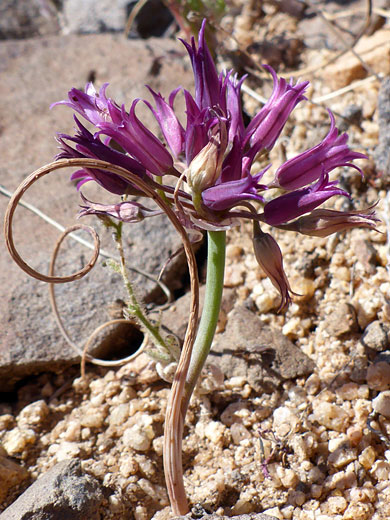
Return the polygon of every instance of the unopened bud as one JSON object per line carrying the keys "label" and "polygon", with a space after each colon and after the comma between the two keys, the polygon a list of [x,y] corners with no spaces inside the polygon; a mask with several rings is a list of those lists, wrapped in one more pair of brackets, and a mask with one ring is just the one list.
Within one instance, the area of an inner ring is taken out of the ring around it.
{"label": "unopened bud", "polygon": [[187,182],[192,192],[197,194],[214,185],[221,173],[222,163],[220,151],[218,145],[215,141],[210,141],[192,160],[185,173],[187,178]]}
{"label": "unopened bud", "polygon": [[262,232],[258,222],[254,220],[253,225],[253,245],[255,254],[257,261],[280,294],[282,299],[279,310],[281,310],[287,306],[291,301],[290,293],[294,294],[289,283],[283,267],[283,259],[281,251],[275,239],[268,233]]}

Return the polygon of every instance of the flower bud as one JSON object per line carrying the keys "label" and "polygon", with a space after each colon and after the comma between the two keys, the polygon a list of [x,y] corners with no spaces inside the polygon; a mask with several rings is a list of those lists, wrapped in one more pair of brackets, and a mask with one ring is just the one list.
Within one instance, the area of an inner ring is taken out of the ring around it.
{"label": "flower bud", "polygon": [[214,185],[221,173],[222,162],[219,158],[220,152],[219,154],[218,146],[211,140],[194,158],[186,170],[187,182],[193,193],[200,193],[206,189]]}
{"label": "flower bud", "polygon": [[281,251],[275,239],[268,233],[262,232],[258,222],[254,220],[253,225],[253,245],[255,254],[257,261],[280,294],[282,299],[279,311],[285,308],[291,301],[290,293],[294,294],[289,283],[283,267],[283,259]]}

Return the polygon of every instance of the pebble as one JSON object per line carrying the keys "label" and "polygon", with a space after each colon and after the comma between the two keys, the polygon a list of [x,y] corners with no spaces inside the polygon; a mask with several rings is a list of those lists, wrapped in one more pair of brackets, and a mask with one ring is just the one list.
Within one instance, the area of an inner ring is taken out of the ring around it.
{"label": "pebble", "polygon": [[288,407],[279,407],[274,411],[273,418],[273,428],[276,435],[282,437],[288,434],[294,430],[299,421],[298,416],[291,411]]}
{"label": "pebble", "polygon": [[343,409],[336,405],[324,401],[314,406],[313,413],[314,418],[322,425],[330,429],[341,432],[345,431],[348,425],[349,419],[348,415]]}
{"label": "pebble", "polygon": [[347,436],[344,434],[341,435],[336,437],[329,440],[328,443],[328,449],[330,453],[332,453],[338,449],[342,448],[342,447],[347,445]]}
{"label": "pebble", "polygon": [[369,394],[368,386],[364,385],[367,392],[360,392],[360,385],[351,381],[350,383],[345,384],[340,387],[336,390],[336,394],[343,400],[353,400],[359,398],[367,398]]}
{"label": "pebble", "polygon": [[206,426],[204,431],[205,437],[215,444],[219,444],[222,442],[226,428],[221,422],[215,421],[210,421]]}
{"label": "pebble", "polygon": [[80,445],[76,442],[62,441],[58,446],[56,451],[56,455],[57,461],[64,461],[69,459],[76,458],[80,453]]}
{"label": "pebble", "polygon": [[17,427],[7,432],[3,441],[3,446],[9,455],[12,456],[22,453],[25,448],[30,444],[34,444],[36,440],[36,436],[35,432],[31,429],[24,429],[22,430]]}
{"label": "pebble", "polygon": [[277,475],[281,482],[284,487],[288,489],[291,488],[295,488],[299,482],[299,478],[295,471],[289,468],[284,468],[282,465],[278,466],[276,471]]}
{"label": "pebble", "polygon": [[373,508],[371,504],[361,503],[351,503],[345,511],[343,516],[343,520],[368,520],[372,517]]}
{"label": "pebble", "polygon": [[36,426],[41,424],[46,418],[49,414],[49,408],[44,400],[39,400],[28,405],[21,410],[18,416],[17,422],[20,427],[26,425],[31,426],[35,425]]}
{"label": "pebble", "polygon": [[340,469],[346,466],[351,462],[355,461],[357,456],[355,450],[351,448],[339,448],[329,455],[328,459],[328,463],[334,466],[335,468]]}
{"label": "pebble", "polygon": [[369,366],[367,372],[367,383],[370,389],[379,391],[388,390],[390,387],[390,365],[384,361],[380,361]]}
{"label": "pebble", "polygon": [[363,431],[361,427],[357,425],[351,425],[347,430],[347,435],[349,442],[353,447],[358,445],[360,442],[363,436]]}
{"label": "pebble", "polygon": [[244,266],[238,265],[229,265],[231,266],[226,266],[225,270],[224,287],[234,287],[242,285],[244,281],[244,275],[245,273]]}
{"label": "pebble", "polygon": [[256,297],[254,301],[259,312],[260,313],[267,313],[269,312],[277,306],[278,302],[278,297],[276,293],[272,292],[266,292]]}
{"label": "pebble", "polygon": [[344,497],[340,496],[330,496],[321,506],[321,511],[328,514],[340,514],[344,512],[347,507],[347,502]]}
{"label": "pebble", "polygon": [[240,423],[236,422],[231,425],[230,431],[232,438],[233,443],[237,445],[240,444],[241,441],[245,439],[250,439],[251,437],[250,433],[244,425]]}
{"label": "pebble", "polygon": [[60,435],[64,440],[72,442],[73,441],[78,441],[80,440],[81,432],[81,426],[79,421],[77,420],[70,420],[67,424],[66,430]]}
{"label": "pebble", "polygon": [[378,320],[376,320],[367,326],[361,339],[361,343],[365,346],[374,350],[381,352],[387,349],[390,344],[390,330],[388,326]]}
{"label": "pebble", "polygon": [[113,425],[118,426],[124,423],[128,419],[129,415],[129,404],[127,403],[122,403],[112,409],[109,416],[108,420],[110,425]]}
{"label": "pebble", "polygon": [[390,463],[386,461],[380,460],[379,460],[374,463],[370,473],[373,477],[379,481],[386,481],[390,480]]}
{"label": "pebble", "polygon": [[23,467],[11,460],[4,456],[0,456],[0,504],[4,501],[9,490],[15,487],[29,476],[28,471]]}
{"label": "pebble", "polygon": [[372,401],[373,409],[378,413],[389,419],[390,419],[390,390],[386,390],[379,393],[376,398]]}
{"label": "pebble", "polygon": [[153,419],[149,416],[144,414],[138,417],[137,423],[130,427],[125,430],[123,434],[122,440],[124,445],[138,451],[146,451],[151,447],[151,442],[155,436],[152,424],[153,424]]}
{"label": "pebble", "polygon": [[375,461],[376,457],[376,453],[373,447],[371,446],[367,446],[362,452],[358,458],[359,463],[367,470],[371,469]]}
{"label": "pebble", "polygon": [[87,409],[86,413],[81,415],[80,422],[81,426],[89,428],[100,428],[103,426],[105,418],[107,414],[104,408],[97,409]]}
{"label": "pebble", "polygon": [[120,474],[124,477],[127,478],[131,475],[135,475],[137,473],[138,469],[138,465],[136,461],[133,457],[126,455],[125,457],[121,458],[119,469]]}

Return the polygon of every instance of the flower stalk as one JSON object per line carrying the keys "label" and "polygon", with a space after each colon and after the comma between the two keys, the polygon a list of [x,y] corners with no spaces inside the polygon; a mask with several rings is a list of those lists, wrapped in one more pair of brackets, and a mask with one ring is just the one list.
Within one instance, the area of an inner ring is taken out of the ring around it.
{"label": "flower stalk", "polygon": [[225,265],[226,231],[208,231],[208,244],[206,286],[202,313],[192,353],[183,351],[172,387],[171,396],[168,407],[165,430],[164,455],[164,464],[165,476],[173,514],[178,515],[184,515],[189,511],[182,476],[182,435],[186,413],[192,394],[210,350],[215,333],[217,325],[222,298]]}

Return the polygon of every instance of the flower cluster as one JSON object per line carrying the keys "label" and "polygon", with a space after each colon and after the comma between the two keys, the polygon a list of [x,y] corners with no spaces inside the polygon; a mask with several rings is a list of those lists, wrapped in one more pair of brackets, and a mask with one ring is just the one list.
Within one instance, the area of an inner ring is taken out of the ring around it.
{"label": "flower cluster", "polygon": [[[273,180],[267,185],[261,183],[262,177],[269,167],[254,173],[252,166],[256,158],[273,147],[293,109],[304,99],[308,82],[295,83],[278,77],[271,67],[263,66],[273,77],[274,87],[270,98],[248,126],[244,125],[240,93],[243,77],[239,80],[231,71],[219,74],[205,42],[205,22],[203,22],[197,46],[194,39],[189,43],[183,41],[191,60],[195,82],[195,96],[186,90],[177,87],[167,100],[148,87],[154,101],[154,107],[147,101],[143,101],[151,110],[161,130],[163,141],[155,135],[137,118],[136,109],[139,99],[134,100],[129,111],[106,96],[107,83],[97,93],[91,83],[87,84],[84,92],[74,88],[69,92],[68,99],[55,104],[65,104],[95,126],[97,131],[92,135],[75,115],[78,132],[74,137],[60,134],[58,138],[62,150],[58,158],[88,157],[103,160],[122,167],[138,176],[153,187],[162,191],[185,225],[196,229],[217,230],[226,229],[235,224],[240,217],[254,220],[254,246],[257,259],[282,296],[282,307],[289,302],[291,290],[284,272],[281,252],[274,238],[260,229],[260,222],[310,235],[325,236],[336,231],[358,226],[375,229],[376,218],[372,207],[365,211],[348,213],[315,209],[334,195],[350,196],[333,181],[329,181],[329,172],[340,166],[351,166],[361,171],[352,161],[366,156],[349,149],[347,133],[340,135],[330,112],[330,131],[321,143],[286,162],[276,170]],[[134,222],[157,213],[130,199],[111,206],[89,202],[84,196],[83,215],[93,213],[110,215],[125,221]],[[94,180],[111,193],[121,195],[141,195],[138,188],[117,175],[99,169],[81,169],[71,176],[78,181],[78,189],[87,181]],[[174,111],[174,101],[179,91],[183,92],[186,108],[186,124],[182,125]],[[277,188],[277,196],[264,198],[264,192]],[[176,190],[165,180],[172,176],[177,178]]]}

